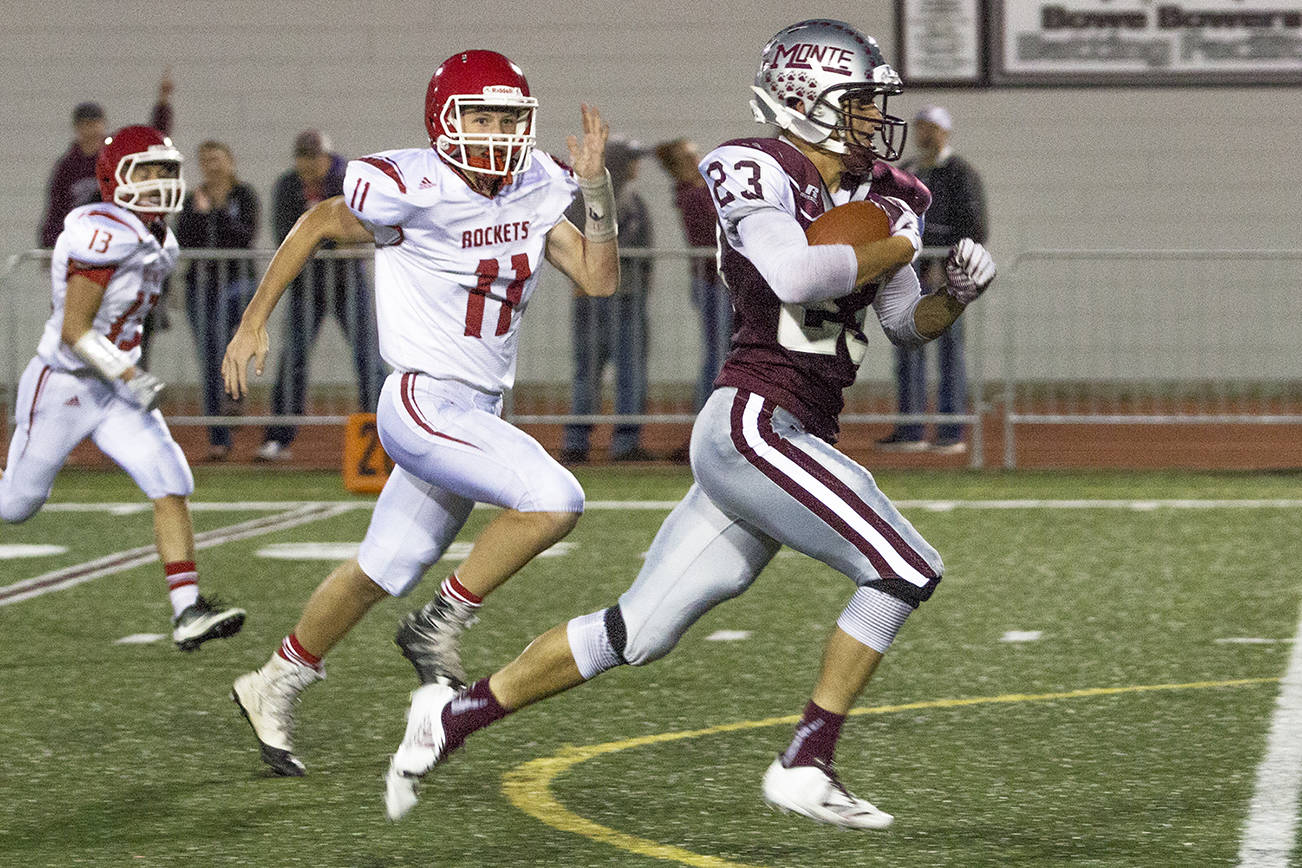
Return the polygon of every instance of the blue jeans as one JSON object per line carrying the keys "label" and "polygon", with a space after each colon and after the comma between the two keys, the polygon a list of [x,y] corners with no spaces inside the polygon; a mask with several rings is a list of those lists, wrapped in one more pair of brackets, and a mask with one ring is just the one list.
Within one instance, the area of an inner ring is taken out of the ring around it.
{"label": "blue jeans", "polygon": [[[203,414],[210,416],[225,415],[226,401],[221,365],[226,346],[238,325],[243,311],[255,287],[252,266],[248,261],[225,260],[206,263],[195,263],[187,276],[186,311],[196,340],[201,384]],[[226,426],[210,426],[209,445],[230,447],[232,430]]]}
{"label": "blue jeans", "polygon": [[[613,364],[615,377],[614,409],[617,414],[639,414],[645,411],[647,395],[647,360],[648,338],[645,294],[640,292],[618,292],[612,296],[603,298],[578,296],[573,299],[573,346],[574,374],[572,386],[572,414],[595,414],[600,412],[600,389],[603,371],[607,363]],[[611,454],[617,456],[639,447],[641,424],[615,425],[611,443]],[[570,424],[564,430],[563,447],[566,451],[587,454],[592,426],[588,424]]]}
{"label": "blue jeans", "polygon": [[[967,407],[967,388],[964,355],[963,322],[959,319],[929,345],[937,347],[939,366],[936,411],[941,414],[965,414]],[[928,396],[927,392],[926,347],[905,348],[896,346],[895,353],[899,413],[926,413]],[[936,425],[936,440],[940,442],[961,440],[964,435],[964,425],[956,423],[941,423]],[[903,440],[924,440],[924,427],[921,423],[903,423],[896,426],[895,434]]]}
{"label": "blue jeans", "polygon": [[731,294],[717,274],[712,274],[708,280],[697,277],[692,279],[691,294],[693,305],[699,310],[701,326],[701,367],[695,395],[695,409],[699,411],[713,392],[713,383],[719,372],[727,355],[730,343],[732,327]]}
{"label": "blue jeans", "polygon": [[[359,262],[344,260],[333,261],[313,260],[287,291],[287,308],[276,380],[271,394],[271,413],[297,415],[305,412],[308,357],[327,313],[333,313],[353,351],[353,361],[358,384],[359,407],[366,412],[375,408],[386,374],[378,349],[372,292]],[[296,426],[274,424],[266,429],[265,439],[288,445],[296,437]]]}

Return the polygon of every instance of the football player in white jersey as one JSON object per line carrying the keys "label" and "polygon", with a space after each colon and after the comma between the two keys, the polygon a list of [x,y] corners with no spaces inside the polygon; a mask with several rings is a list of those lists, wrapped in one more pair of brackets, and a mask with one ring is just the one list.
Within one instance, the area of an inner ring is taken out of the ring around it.
{"label": "football player in white jersey", "polygon": [[107,139],[98,156],[96,172],[103,201],[78,207],[67,215],[51,256],[52,308],[36,353],[20,379],[15,416],[17,424],[0,484],[0,518],[21,523],[36,513],[49,497],[55,477],[76,445],[87,437],[129,474],[153,504],[156,546],[165,571],[173,613],[173,641],[183,650],[193,650],[207,640],[235,635],[243,625],[245,611],[199,595],[193,531],[187,501],[194,488],[191,470],[156,406],[164,383],[137,367],[143,324],[176,264],[179,247],[163,216],[180,210],[185,190],[180,171],[182,155],[167,138],[149,126],[128,126]]}
{"label": "football player in white jersey", "polygon": [[[308,210],[278,250],[228,347],[222,367],[229,392],[237,398],[246,392],[249,360],[260,374],[269,347],[265,324],[278,298],[322,239],[374,243],[377,319],[381,356],[394,369],[382,389],[376,416],[381,443],[396,465],[379,498],[358,556],[334,569],[313,594],[294,629],[264,666],[237,679],[231,693],[259,739],[263,760],[281,775],[303,775],[303,763],[292,753],[293,706],[304,687],[323,677],[322,658],[380,598],[408,593],[454,539],[477,501],[504,509],[480,534],[462,567],[444,580],[433,602],[403,619],[395,640],[423,682],[464,683],[457,641],[486,596],[537,555],[570,532],[584,508],[584,493],[576,480],[533,439],[501,418],[502,394],[514,380],[519,327],[545,258],[590,295],[610,296],[619,282],[613,189],[603,161],[608,128],[595,108],[582,106],[583,136],[568,138],[573,170],[534,149],[536,103],[518,66],[497,52],[478,50],[455,54],[436,69],[427,90],[425,119],[431,147],[386,151],[349,162],[343,195]],[[585,200],[586,220],[582,233],[562,215],[577,191]]]}
{"label": "football player in white jersey", "polygon": [[[821,671],[789,745],[763,775],[763,795],[773,806],[854,830],[885,828],[893,818],[845,788],[833,767],[834,751],[847,715],[910,613],[930,597],[944,572],[940,556],[878,488],[870,472],[834,448],[843,396],[864,355],[866,312],[870,307],[890,340],[914,345],[937,337],[988,287],[996,269],[985,249],[966,238],[950,251],[945,289],[924,298],[910,263],[920,247],[918,225],[931,197],[923,184],[889,164],[898,157],[904,122],[887,114],[886,100],[903,86],[873,40],[840,21],[809,20],[784,29],[765,47],[753,89],[756,120],[779,127],[779,136],[735,139],[707,153],[697,167],[711,191],[719,221],[719,269],[733,300],[732,349],[694,426],[690,450],[694,485],[661,526],[636,580],[614,605],[559,625],[532,642],[515,661],[458,692],[443,684],[426,684],[413,693],[405,735],[385,775],[387,816],[396,820],[415,807],[418,780],[477,731],[506,715],[624,664],[643,665],[665,656],[705,611],[744,592],[784,544],[841,571],[856,587],[826,642]],[[856,243],[809,245],[805,230],[831,207],[865,199],[886,212],[890,236]],[[802,599],[798,578],[786,597],[797,608]]]}

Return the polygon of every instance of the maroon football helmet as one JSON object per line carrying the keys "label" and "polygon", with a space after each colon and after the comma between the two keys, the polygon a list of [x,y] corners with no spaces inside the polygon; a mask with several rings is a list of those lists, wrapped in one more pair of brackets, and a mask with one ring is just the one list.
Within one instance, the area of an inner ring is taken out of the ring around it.
{"label": "maroon football helmet", "polygon": [[[445,161],[465,171],[508,177],[527,168],[536,139],[535,124],[537,100],[530,96],[528,84],[520,68],[500,53],[486,50],[471,50],[456,54],[441,64],[431,78],[427,91],[425,117],[431,145]],[[462,122],[463,114],[476,109],[505,110],[516,112],[519,116],[513,133],[472,133],[465,130]]]}
{"label": "maroon football helmet", "polygon": [[[141,215],[150,217],[180,211],[186,188],[179,172],[183,157],[168,138],[152,127],[137,125],[122,128],[107,138],[97,157],[96,174],[103,201],[117,204]],[[167,176],[148,180],[132,181],[132,174],[137,167],[147,164],[161,164],[167,167]]]}

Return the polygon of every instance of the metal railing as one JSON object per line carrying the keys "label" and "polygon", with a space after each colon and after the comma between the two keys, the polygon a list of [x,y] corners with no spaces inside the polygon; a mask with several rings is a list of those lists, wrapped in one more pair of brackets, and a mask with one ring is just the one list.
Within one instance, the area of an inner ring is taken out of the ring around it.
{"label": "metal railing", "polygon": [[[872,339],[857,382],[847,390],[842,426],[958,422],[970,427],[969,466],[980,467],[992,420],[1002,438],[1004,466],[1016,467],[1018,430],[1029,425],[1302,424],[1302,250],[1064,250],[1040,249],[1020,253],[1004,264],[995,287],[965,314],[970,410],[959,415],[896,412],[892,352],[885,338]],[[507,407],[508,418],[521,425],[688,424],[695,416],[693,388],[698,372],[699,321],[687,300],[689,260],[715,257],[712,248],[652,248],[620,251],[627,258],[651,258],[657,264],[648,311],[651,327],[649,412],[632,415],[571,413],[572,336],[569,283],[550,268],[530,303],[521,336],[519,375]],[[310,406],[298,413],[270,412],[271,377],[261,378],[242,416],[202,413],[198,354],[192,329],[179,324],[155,336],[153,366],[171,386],[163,407],[172,426],[339,425],[359,406],[351,345],[325,333],[311,365]],[[48,250],[10,256],[0,277],[8,349],[1,386],[8,428],[17,378],[33,351],[49,309]],[[274,250],[186,250],[171,285],[169,309],[181,320],[189,264],[251,261],[259,274]],[[284,298],[269,326],[272,342],[267,374],[275,375],[286,313]],[[373,259],[370,248],[318,251],[318,259]]]}
{"label": "metal railing", "polygon": [[1017,427],[1024,425],[1067,425],[1302,424],[1302,250],[1036,250],[1021,252],[1005,270],[997,294],[1003,345],[1002,395],[1004,466],[1016,467]]}

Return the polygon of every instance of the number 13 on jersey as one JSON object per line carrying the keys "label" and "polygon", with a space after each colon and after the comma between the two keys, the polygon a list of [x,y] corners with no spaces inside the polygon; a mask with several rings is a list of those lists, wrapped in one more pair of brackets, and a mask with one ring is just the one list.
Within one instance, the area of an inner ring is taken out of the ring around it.
{"label": "number 13 on jersey", "polygon": [[[464,335],[473,338],[482,338],[483,320],[486,301],[490,297],[501,302],[495,333],[495,337],[505,335],[510,329],[512,313],[522,299],[525,285],[532,272],[528,254],[520,253],[511,256],[509,264],[514,278],[500,277],[500,262],[495,259],[481,259],[476,267],[477,285],[468,293]],[[504,290],[493,291],[493,287],[505,282]]]}

